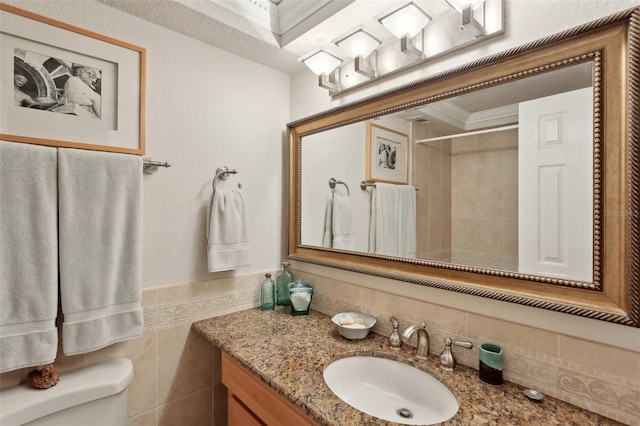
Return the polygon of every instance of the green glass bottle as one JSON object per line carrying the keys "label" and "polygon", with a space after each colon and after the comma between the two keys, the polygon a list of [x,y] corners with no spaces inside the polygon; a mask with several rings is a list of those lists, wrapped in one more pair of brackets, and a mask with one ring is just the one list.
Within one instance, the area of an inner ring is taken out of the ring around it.
{"label": "green glass bottle", "polygon": [[289,270],[288,271],[289,263],[287,262],[282,262],[281,267],[281,271],[277,274],[276,279],[276,304],[279,306],[290,306],[291,304],[289,297],[289,288],[293,280],[293,276]]}
{"label": "green glass bottle", "polygon": [[274,293],[275,287],[270,273],[266,273],[264,279],[261,284],[261,301],[260,310],[274,310],[274,306],[275,302]]}

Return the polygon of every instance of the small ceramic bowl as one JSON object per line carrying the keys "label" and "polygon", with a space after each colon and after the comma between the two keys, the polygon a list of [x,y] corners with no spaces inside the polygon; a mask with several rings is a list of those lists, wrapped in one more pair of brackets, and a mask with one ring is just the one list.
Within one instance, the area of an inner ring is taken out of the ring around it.
{"label": "small ceramic bowl", "polygon": [[371,329],[376,323],[376,319],[369,315],[363,313],[353,312],[346,312],[342,313],[339,313],[332,317],[332,322],[336,325],[340,335],[351,340],[355,340],[364,339],[369,333]]}

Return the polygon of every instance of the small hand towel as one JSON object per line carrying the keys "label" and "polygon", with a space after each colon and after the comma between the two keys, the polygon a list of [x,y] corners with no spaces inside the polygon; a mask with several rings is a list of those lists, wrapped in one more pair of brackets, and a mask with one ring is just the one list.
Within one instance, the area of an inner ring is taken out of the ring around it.
{"label": "small hand towel", "polygon": [[242,191],[238,190],[228,191],[216,190],[212,198],[208,238],[208,272],[214,272],[232,270],[242,266],[249,265],[249,244],[247,227],[245,203]]}
{"label": "small hand towel", "polygon": [[65,354],[70,355],[94,351],[117,342],[139,337],[143,330],[143,317],[141,303],[142,199],[142,157],[133,155],[61,148],[58,154],[60,269],[60,281],[62,308],[64,317],[63,330],[63,349]]}
{"label": "small hand towel", "polygon": [[332,220],[333,242],[332,247],[338,249],[351,250],[353,246],[353,235],[351,231],[351,226],[352,222],[350,196],[346,195],[342,195],[336,192],[333,199],[333,216]]}
{"label": "small hand towel", "polygon": [[58,335],[55,323],[58,303],[57,178],[57,150],[53,148],[10,142],[0,142],[0,373],[17,369],[51,363],[55,360],[58,343]]}

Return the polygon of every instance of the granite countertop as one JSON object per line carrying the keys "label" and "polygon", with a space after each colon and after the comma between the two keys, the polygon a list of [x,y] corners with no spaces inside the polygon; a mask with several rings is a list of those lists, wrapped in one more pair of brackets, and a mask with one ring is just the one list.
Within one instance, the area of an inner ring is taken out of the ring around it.
{"label": "granite countertop", "polygon": [[441,424],[452,425],[478,425],[497,424],[520,425],[617,425],[617,422],[548,396],[541,402],[530,401],[523,393],[524,387],[508,382],[500,386],[489,385],[479,380],[477,370],[459,364],[453,372],[447,372],[439,368],[439,359],[433,355],[423,361],[415,359],[415,348],[405,345],[399,350],[389,349],[387,337],[372,333],[363,340],[351,341],[341,337],[329,316],[312,310],[308,316],[291,316],[288,312],[251,309],[196,322],[192,325],[196,330],[321,425],[389,425],[394,424],[363,413],[345,403],[332,393],[323,380],[323,368],[334,360],[348,356],[365,355],[394,359],[422,369],[441,381],[458,397],[460,407],[455,417]]}

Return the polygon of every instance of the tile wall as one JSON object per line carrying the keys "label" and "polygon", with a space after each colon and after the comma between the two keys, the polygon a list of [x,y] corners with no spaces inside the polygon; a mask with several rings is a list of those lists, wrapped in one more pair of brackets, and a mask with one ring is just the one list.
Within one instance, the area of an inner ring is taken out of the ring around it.
{"label": "tile wall", "polygon": [[[218,279],[143,291],[143,306],[145,321],[144,334],[140,338],[116,344],[96,352],[68,357],[63,355],[61,349],[54,365],[58,368],[63,381],[65,372],[119,357],[129,357],[134,363],[134,378],[128,389],[127,426],[210,426],[214,424],[226,424],[225,415],[226,391],[220,383],[218,357],[214,357],[211,344],[199,334],[191,329],[191,323],[197,320],[243,310],[258,306],[259,296],[258,287],[261,273],[242,276]],[[5,388],[26,381],[26,375],[33,367],[0,374],[0,388]],[[217,421],[213,422],[214,415]]]}
{"label": "tile wall", "polygon": [[[474,342],[474,349],[453,348],[459,363],[476,368],[478,363],[477,345],[486,342],[498,343],[505,351],[505,378],[630,425],[640,426],[640,357],[637,352],[630,351],[417,300],[314,274],[293,270],[297,278],[302,278],[315,288],[312,308],[331,316],[339,311],[359,310],[374,315],[378,320],[374,331],[387,336],[390,331],[389,316],[395,315],[403,325],[425,321],[429,330],[432,354],[440,354],[445,336]],[[144,291],[145,332],[141,338],[117,344],[93,353],[69,357],[60,355],[55,364],[64,376],[64,372],[118,357],[128,357],[134,362],[135,378],[129,387],[127,426],[205,426],[226,424],[226,391],[220,383],[219,353],[202,336],[191,330],[191,323],[196,320],[257,307],[259,298],[258,285],[261,273],[243,276],[218,279]],[[0,375],[0,387],[5,388],[24,381],[29,368]]]}

